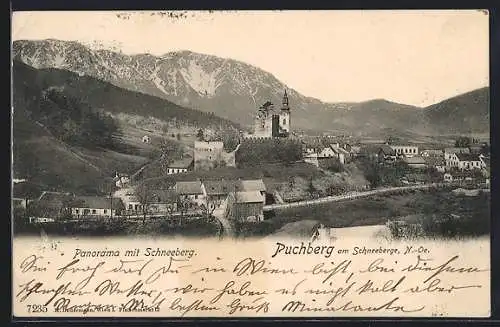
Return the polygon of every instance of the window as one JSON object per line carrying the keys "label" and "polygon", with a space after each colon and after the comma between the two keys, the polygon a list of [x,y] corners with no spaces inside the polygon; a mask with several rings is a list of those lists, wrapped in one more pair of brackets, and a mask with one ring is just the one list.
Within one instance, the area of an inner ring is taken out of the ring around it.
{"label": "window", "polygon": [[283,119],[283,123],[281,124],[286,125],[286,119]]}
{"label": "window", "polygon": [[92,214],[96,214],[96,209],[92,209]]}
{"label": "window", "polygon": [[194,199],[198,199],[198,195],[194,195]]}
{"label": "window", "polygon": [[79,213],[79,209],[75,209],[75,213],[78,214]]}
{"label": "window", "polygon": [[129,204],[128,209],[131,210],[133,209],[133,205],[131,204]]}
{"label": "window", "polygon": [[105,208],[104,210],[104,214],[107,214],[107,210]]}

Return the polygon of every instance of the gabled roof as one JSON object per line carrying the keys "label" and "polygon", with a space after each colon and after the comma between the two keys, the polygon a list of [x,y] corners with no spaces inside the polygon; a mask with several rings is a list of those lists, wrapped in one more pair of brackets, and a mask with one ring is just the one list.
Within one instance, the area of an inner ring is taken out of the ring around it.
{"label": "gabled roof", "polygon": [[182,195],[189,195],[202,194],[201,182],[199,181],[180,181],[176,183],[175,188],[177,194]]}
{"label": "gabled roof", "polygon": [[178,168],[187,169],[193,162],[193,158],[189,157],[188,158],[184,158],[173,162],[168,165],[168,168]]}
{"label": "gabled roof", "polygon": [[462,153],[456,153],[456,155],[459,161],[480,161],[479,155],[478,154]]}
{"label": "gabled roof", "polygon": [[458,154],[459,153],[470,153],[470,152],[469,148],[459,147],[454,147],[450,148],[445,148],[444,151],[446,153]]}
{"label": "gabled roof", "polygon": [[120,198],[111,197],[93,196],[77,196],[71,201],[70,206],[73,207],[83,208],[98,209],[111,209],[111,205],[115,210],[120,209],[124,207],[122,202]]}
{"label": "gabled roof", "polygon": [[443,154],[443,150],[437,149],[425,149],[420,152],[422,153],[428,153],[430,155],[441,155]]}
{"label": "gabled roof", "polygon": [[405,157],[403,160],[408,164],[426,164],[426,160],[423,157],[419,156],[415,156],[411,157]]}
{"label": "gabled roof", "polygon": [[241,191],[254,191],[265,192],[266,190],[266,186],[263,181],[262,179],[258,179],[254,180],[243,180],[239,181],[239,186],[238,190]]}
{"label": "gabled roof", "polygon": [[263,201],[263,197],[259,191],[242,191],[238,192],[235,192],[234,195],[235,203],[262,203]]}
{"label": "gabled roof", "polygon": [[237,181],[233,180],[207,180],[203,182],[207,195],[226,195],[236,190]]}

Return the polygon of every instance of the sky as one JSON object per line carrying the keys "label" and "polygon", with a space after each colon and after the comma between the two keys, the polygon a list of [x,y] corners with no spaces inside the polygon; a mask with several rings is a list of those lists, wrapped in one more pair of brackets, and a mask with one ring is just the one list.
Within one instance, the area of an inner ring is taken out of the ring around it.
{"label": "sky", "polygon": [[404,10],[370,11],[353,10],[349,11],[271,11],[173,12],[181,17],[174,18],[154,12],[18,12],[13,14],[12,39],[55,39],[79,41],[85,43],[98,42],[128,54],[147,53],[158,55],[177,50],[187,50],[239,60],[254,65],[271,73],[288,86],[307,96],[314,97],[326,102],[356,102],[379,98],[417,106],[426,106],[448,98],[489,84],[489,46],[488,13],[476,10],[416,11]]}

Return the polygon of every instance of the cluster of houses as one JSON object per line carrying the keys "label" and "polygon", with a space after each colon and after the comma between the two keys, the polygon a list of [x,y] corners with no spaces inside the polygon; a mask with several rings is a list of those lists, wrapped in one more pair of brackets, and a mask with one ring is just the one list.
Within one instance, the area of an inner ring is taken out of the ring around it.
{"label": "cluster of houses", "polygon": [[395,145],[383,144],[378,147],[377,157],[380,162],[389,163],[393,163],[399,161],[405,162],[410,168],[419,169],[433,168],[438,172],[443,174],[443,180],[447,182],[458,181],[471,181],[479,176],[483,176],[484,182],[489,184],[490,164],[489,153],[484,150],[486,148],[477,146],[465,147],[452,147],[441,149],[428,149],[420,150],[417,145]]}
{"label": "cluster of houses", "polygon": [[358,146],[352,146],[346,143],[342,144],[338,143],[333,143],[327,146],[310,146],[308,145],[304,146],[303,157],[304,161],[313,165],[317,167],[322,167],[324,162],[328,162],[329,160],[333,159],[337,160],[341,165],[345,164],[354,158],[361,148]]}
{"label": "cluster of houses", "polygon": [[30,206],[35,209],[30,220],[36,222],[51,222],[64,217],[68,219],[94,219],[120,217],[139,217],[145,214],[153,216],[188,215],[195,217],[201,217],[207,214],[222,216],[228,219],[238,221],[258,222],[264,219],[263,210],[266,200],[266,187],[262,179],[246,180],[219,180],[210,180],[178,181],[172,188],[165,190],[158,190],[142,188],[130,189],[130,192],[117,192],[115,196],[82,196],[69,193],[44,191],[38,198],[28,200],[21,197],[14,198],[14,206],[26,208]]}
{"label": "cluster of houses", "polygon": [[428,178],[421,172],[430,167],[442,175],[442,180],[446,182],[461,181],[475,181],[479,178],[483,182],[489,185],[490,167],[489,153],[485,151],[486,147],[476,144],[466,147],[452,147],[441,149],[422,149],[416,144],[383,144],[351,145],[347,143],[341,144],[337,142],[326,146],[312,145],[305,145],[303,152],[304,161],[318,167],[323,167],[329,160],[334,159],[341,164],[345,164],[357,157],[363,157],[387,164],[393,164],[397,162],[402,162],[415,171],[407,175],[404,182],[417,184],[424,183]]}

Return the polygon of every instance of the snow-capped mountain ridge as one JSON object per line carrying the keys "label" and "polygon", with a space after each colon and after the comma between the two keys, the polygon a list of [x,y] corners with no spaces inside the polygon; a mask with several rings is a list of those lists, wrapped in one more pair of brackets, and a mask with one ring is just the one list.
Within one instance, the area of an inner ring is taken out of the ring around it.
{"label": "snow-capped mountain ridge", "polygon": [[[122,88],[163,98],[182,106],[208,112],[247,126],[252,124],[258,107],[267,101],[274,103],[278,109],[286,88],[291,110],[291,121],[292,129],[341,132],[355,135],[377,133],[386,128],[426,134],[434,132],[443,128],[436,120],[426,117],[425,109],[396,103],[381,99],[355,103],[325,103],[315,98],[304,96],[276,78],[272,74],[252,65],[236,60],[184,50],[172,51],[159,56],[146,53],[129,55],[94,45],[89,47],[74,41],[52,40],[21,40],[13,42],[13,58],[39,69],[50,68],[57,68],[96,78]],[[474,124],[474,128],[465,130],[483,130],[482,124]],[[461,130],[465,128],[463,122],[453,130]]]}
{"label": "snow-capped mountain ridge", "polygon": [[[202,110],[220,113],[219,107],[229,101],[227,105],[239,108],[224,108],[227,118],[249,124],[256,106],[261,104],[270,98],[275,102],[280,101],[284,89],[288,89],[289,97],[298,97],[296,104],[305,104],[307,98],[290,89],[271,74],[251,65],[231,59],[197,53],[187,50],[172,51],[157,57],[148,53],[129,55],[101,48],[94,50],[87,46],[74,41],[43,40],[39,41],[23,41],[14,41],[14,54],[16,58],[36,68],[58,68],[89,75],[128,89],[162,97],[182,105],[193,106]],[[235,96],[245,98],[243,99],[224,101],[220,98]],[[212,99],[215,103],[204,103],[203,99]],[[247,103],[235,105],[242,101]]]}

